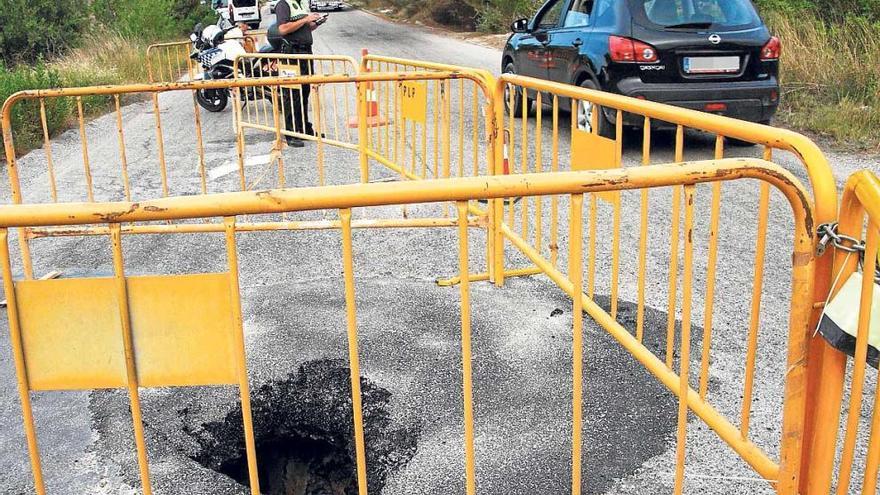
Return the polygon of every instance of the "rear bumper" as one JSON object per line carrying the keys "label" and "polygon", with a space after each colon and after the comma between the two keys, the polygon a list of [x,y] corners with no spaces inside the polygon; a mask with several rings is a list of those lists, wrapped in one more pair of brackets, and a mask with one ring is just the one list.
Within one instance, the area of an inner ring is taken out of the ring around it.
{"label": "rear bumper", "polygon": [[[626,96],[639,97],[648,100],[700,111],[704,111],[708,103],[724,103],[727,110],[710,112],[752,122],[767,122],[775,115],[779,101],[779,85],[776,77],[761,81],[665,84],[647,84],[636,78],[626,78],[617,85],[617,92]],[[625,120],[626,125],[643,125],[643,117],[626,115]]]}

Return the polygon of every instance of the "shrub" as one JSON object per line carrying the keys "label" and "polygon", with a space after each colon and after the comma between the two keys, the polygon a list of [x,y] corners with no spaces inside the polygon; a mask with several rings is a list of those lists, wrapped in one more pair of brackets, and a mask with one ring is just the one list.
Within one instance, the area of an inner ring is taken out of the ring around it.
{"label": "shrub", "polygon": [[[63,85],[62,79],[58,71],[50,68],[41,62],[32,67],[19,66],[14,69],[7,68],[4,64],[0,64],[0,98],[4,101],[13,94],[22,90],[55,88]],[[32,149],[41,143],[43,137],[39,114],[39,104],[36,100],[20,101],[13,108],[11,118],[15,141],[16,149],[21,150]],[[65,126],[74,107],[69,99],[53,98],[44,100],[46,104],[47,126],[50,133],[54,133]]]}
{"label": "shrub", "polygon": [[3,4],[0,8],[0,59],[7,64],[19,62],[32,63],[41,56],[61,53],[68,47],[77,43],[88,20],[88,3],[81,0],[3,0]]}

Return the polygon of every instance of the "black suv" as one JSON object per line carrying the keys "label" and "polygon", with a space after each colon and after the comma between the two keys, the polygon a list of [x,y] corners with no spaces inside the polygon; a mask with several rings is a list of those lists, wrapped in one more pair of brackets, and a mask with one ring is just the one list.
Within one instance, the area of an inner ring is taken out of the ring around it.
{"label": "black suv", "polygon": [[[775,113],[779,102],[778,70],[781,47],[778,38],[771,36],[750,0],[548,0],[531,20],[521,19],[511,25],[513,33],[504,48],[501,71],[540,78],[729,116],[755,122],[768,123]],[[606,135],[617,114],[604,112],[600,119],[600,129]],[[624,124],[636,126],[643,124],[642,118],[626,116]],[[589,105],[584,105],[578,120],[589,122]],[[515,97],[521,103],[521,93]]]}

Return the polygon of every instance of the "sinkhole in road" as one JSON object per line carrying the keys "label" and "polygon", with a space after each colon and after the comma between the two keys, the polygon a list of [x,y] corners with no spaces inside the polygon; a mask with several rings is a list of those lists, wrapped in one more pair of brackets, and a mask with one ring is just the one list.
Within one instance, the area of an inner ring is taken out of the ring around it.
{"label": "sinkhole in road", "polygon": [[[357,493],[357,484],[349,369],[344,361],[323,359],[307,362],[283,379],[266,383],[251,394],[256,452],[261,491],[268,495],[348,495]],[[391,393],[362,377],[361,382],[365,435],[370,440],[366,446],[368,489],[377,494],[384,486],[387,476],[405,465],[415,453],[419,434],[418,427],[396,425],[387,411]],[[200,432],[189,432],[203,448],[193,458],[205,467],[224,474],[243,485],[248,486],[248,472],[240,404],[219,421],[203,424]]]}

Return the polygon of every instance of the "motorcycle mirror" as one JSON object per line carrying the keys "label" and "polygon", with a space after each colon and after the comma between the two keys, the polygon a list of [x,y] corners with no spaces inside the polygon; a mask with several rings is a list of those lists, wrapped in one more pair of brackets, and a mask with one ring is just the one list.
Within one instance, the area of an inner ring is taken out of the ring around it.
{"label": "motorcycle mirror", "polygon": [[197,23],[194,27],[192,32],[198,36],[201,34],[204,28],[202,23]]}

